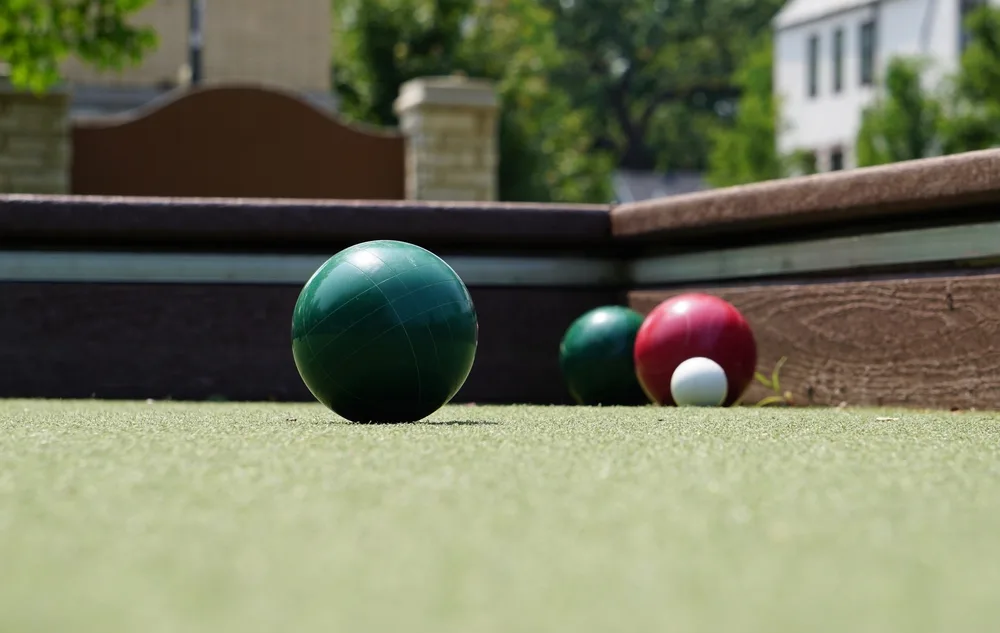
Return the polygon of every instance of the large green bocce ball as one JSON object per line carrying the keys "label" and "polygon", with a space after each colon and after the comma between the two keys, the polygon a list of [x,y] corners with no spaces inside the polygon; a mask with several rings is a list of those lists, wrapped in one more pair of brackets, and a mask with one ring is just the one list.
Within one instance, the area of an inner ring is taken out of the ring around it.
{"label": "large green bocce ball", "polygon": [[560,344],[560,364],[565,382],[574,400],[581,405],[642,405],[651,403],[636,377],[634,362],[634,344],[637,333],[644,320],[642,315],[626,307],[613,305],[599,307],[585,313],[576,319],[567,330]]}
{"label": "large green bocce ball", "polygon": [[306,386],[319,401],[340,416],[355,422],[412,422],[424,418],[448,403],[464,384],[472,368],[478,344],[478,317],[467,287],[453,269],[438,256],[416,245],[393,240],[377,240],[351,246],[328,259],[305,284],[295,305],[292,322],[292,347],[295,364]]}

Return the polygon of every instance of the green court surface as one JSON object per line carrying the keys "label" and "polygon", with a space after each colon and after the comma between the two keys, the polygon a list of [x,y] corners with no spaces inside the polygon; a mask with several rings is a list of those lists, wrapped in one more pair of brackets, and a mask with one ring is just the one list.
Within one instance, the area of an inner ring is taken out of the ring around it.
{"label": "green court surface", "polygon": [[982,414],[776,409],[708,410],[447,406],[428,423],[380,427],[340,423],[318,405],[0,401],[0,631],[158,632],[396,631],[437,633],[510,632],[849,632],[996,631],[1000,626],[1000,417]]}

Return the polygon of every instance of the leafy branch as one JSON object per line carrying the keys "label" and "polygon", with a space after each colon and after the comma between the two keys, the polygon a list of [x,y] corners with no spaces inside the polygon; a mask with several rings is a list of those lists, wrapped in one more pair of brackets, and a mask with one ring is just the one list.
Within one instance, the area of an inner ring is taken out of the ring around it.
{"label": "leafy branch", "polygon": [[13,85],[37,93],[46,91],[60,80],[60,64],[72,54],[100,70],[118,70],[129,64],[137,63],[157,45],[157,37],[152,28],[130,24],[132,15],[148,4],[150,0],[4,0],[0,5],[0,60]]}

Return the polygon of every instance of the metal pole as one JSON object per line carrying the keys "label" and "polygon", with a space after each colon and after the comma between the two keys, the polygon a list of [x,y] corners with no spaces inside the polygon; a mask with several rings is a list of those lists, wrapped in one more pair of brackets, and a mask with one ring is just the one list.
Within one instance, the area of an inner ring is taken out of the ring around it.
{"label": "metal pole", "polygon": [[206,0],[189,0],[189,34],[188,38],[189,52],[189,63],[191,74],[191,85],[199,85],[203,78],[203,21]]}

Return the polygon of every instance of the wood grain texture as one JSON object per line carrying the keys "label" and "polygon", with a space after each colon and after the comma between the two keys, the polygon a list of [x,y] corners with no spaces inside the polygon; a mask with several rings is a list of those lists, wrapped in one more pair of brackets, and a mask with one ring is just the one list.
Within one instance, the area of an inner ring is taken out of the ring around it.
{"label": "wood grain texture", "polygon": [[290,91],[233,85],[204,87],[182,92],[124,115],[78,120],[72,125],[72,192],[76,194],[115,196],[218,196],[238,198],[263,197],[377,199],[399,200],[405,198],[405,139],[397,130],[360,129],[333,116]]}
{"label": "wood grain texture", "polygon": [[619,205],[611,210],[612,232],[620,238],[704,228],[719,230],[729,227],[770,226],[808,226],[860,218],[887,217],[932,211],[946,214],[956,207],[1000,201],[1000,150],[985,150],[948,156],[901,162],[888,165],[782,179]]}
{"label": "wood grain texture", "polygon": [[[698,288],[727,299],[745,314],[755,331],[759,349],[759,369],[768,374],[782,356],[788,359],[781,372],[782,386],[792,391],[798,403],[815,405],[898,406],[943,409],[957,408],[1000,409],[1000,275],[973,276],[738,287]],[[681,291],[633,291],[629,296],[630,305],[645,314],[661,301]],[[769,393],[757,385],[748,390],[743,402],[752,404]]]}

